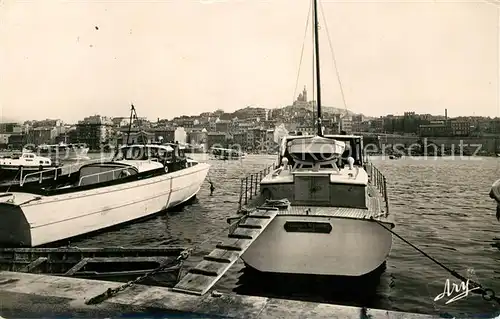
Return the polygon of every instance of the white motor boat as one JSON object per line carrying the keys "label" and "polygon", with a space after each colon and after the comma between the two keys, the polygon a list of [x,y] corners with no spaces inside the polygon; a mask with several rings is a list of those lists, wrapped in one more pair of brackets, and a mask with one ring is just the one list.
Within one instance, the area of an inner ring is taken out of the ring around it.
{"label": "white motor boat", "polygon": [[52,166],[52,162],[50,158],[39,156],[27,150],[23,150],[22,154],[14,154],[10,157],[0,158],[0,172],[5,173],[2,176],[6,173],[15,174],[22,169],[24,172],[37,171],[41,169],[47,168]]}
{"label": "white motor boat", "polygon": [[[273,170],[260,181],[260,195],[247,210],[257,206],[257,211],[267,209],[276,213],[265,227],[257,230],[249,229],[255,225],[245,224],[236,229],[241,233],[232,233],[231,236],[248,236],[253,240],[241,256],[246,265],[262,272],[294,274],[343,276],[361,276],[379,269],[385,262],[391,250],[392,244],[392,235],[390,231],[394,226],[389,215],[385,179],[377,169],[366,162],[362,136],[336,135],[324,135],[321,114],[321,94],[318,29],[314,27],[315,54],[317,134],[313,136],[288,136],[283,138],[278,161],[278,168]],[[317,11],[317,0],[313,0],[313,7],[314,26],[318,26]],[[264,217],[257,213],[253,220]]]}
{"label": "white motor boat", "polygon": [[[63,169],[57,168],[25,175],[19,184],[0,187],[0,214],[2,218],[0,225],[0,244],[33,247],[63,240],[138,219],[148,217],[162,211],[184,203],[197,194],[207,175],[210,166],[205,163],[199,163],[191,159],[187,159],[177,144],[151,145],[136,145],[122,146],[117,152],[113,160],[105,162],[91,162],[83,165],[76,172],[64,173]],[[53,174],[57,172],[51,180],[42,178],[43,173]],[[29,178],[40,176],[39,180],[29,181]]]}
{"label": "white motor boat", "polygon": [[[270,207],[279,207],[278,214],[242,255],[242,259],[248,266],[263,272],[347,276],[360,276],[374,271],[386,261],[392,246],[392,235],[383,225],[390,229],[394,227],[389,215],[386,194],[385,180],[377,169],[371,166],[366,166],[362,152],[363,145],[361,136],[331,135],[323,137],[332,141],[332,147],[338,147],[342,141],[354,149],[352,156],[339,157],[325,161],[302,160],[296,161],[287,147],[279,157],[279,167],[263,178],[260,182],[260,196],[253,202],[253,206]],[[303,137],[291,136],[286,138],[285,145],[296,145],[292,141]],[[308,153],[309,159],[322,154]]]}

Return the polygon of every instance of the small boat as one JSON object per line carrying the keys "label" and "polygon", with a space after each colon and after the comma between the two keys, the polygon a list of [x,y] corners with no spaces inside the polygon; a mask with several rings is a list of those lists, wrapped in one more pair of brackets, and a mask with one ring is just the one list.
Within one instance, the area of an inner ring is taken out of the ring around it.
{"label": "small boat", "polygon": [[[0,243],[5,245],[34,247],[78,236],[142,218],[149,217],[159,212],[179,205],[196,196],[207,175],[210,165],[187,159],[177,143],[160,145],[146,144],[125,145],[119,148],[112,160],[83,164],[78,171],[66,174],[56,174],[52,179],[42,179],[44,173],[53,174],[61,169],[55,168],[25,175],[18,185],[0,186],[0,214],[2,218],[0,225]],[[30,174],[34,176],[40,176],[40,180],[29,181]]]}
{"label": "small boat", "polygon": [[239,151],[235,149],[231,149],[212,147],[209,151],[209,153],[210,159],[221,160],[236,160],[245,158],[246,154],[243,152]]}
{"label": "small boat", "polygon": [[63,247],[58,248],[0,248],[0,271],[27,272],[31,273],[70,277],[117,281],[130,281],[167,263],[172,263],[172,267],[167,268],[148,278],[150,281],[141,283],[172,287],[180,278],[182,267],[182,262],[174,262],[177,256],[184,250],[180,247],[133,247],[127,248],[119,247],[97,248]]}
{"label": "small boat", "polygon": [[389,155],[389,159],[394,160],[402,158],[402,155],[400,154],[392,154],[394,155]]}
{"label": "small boat", "polygon": [[34,153],[27,150],[23,150],[22,154],[15,153],[9,157],[0,158],[0,174],[1,178],[7,178],[17,174],[21,171],[25,172],[29,172],[38,171],[51,167],[53,164],[50,158],[39,156]]}

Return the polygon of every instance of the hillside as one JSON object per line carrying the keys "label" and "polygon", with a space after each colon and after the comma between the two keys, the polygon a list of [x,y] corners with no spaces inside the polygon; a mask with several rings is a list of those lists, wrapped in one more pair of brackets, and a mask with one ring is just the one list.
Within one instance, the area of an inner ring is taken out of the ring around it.
{"label": "hillside", "polygon": [[0,116],[0,123],[20,123],[23,121],[20,121],[17,119],[9,117],[4,116]]}
{"label": "hillside", "polygon": [[[326,106],[322,106],[322,111],[326,113],[337,114],[345,114],[346,110],[342,108],[330,107]],[[307,109],[311,109],[304,106],[296,106],[291,105],[281,108],[282,109],[296,108]],[[351,115],[357,115],[357,113],[355,113],[349,110],[347,110],[348,114]]]}

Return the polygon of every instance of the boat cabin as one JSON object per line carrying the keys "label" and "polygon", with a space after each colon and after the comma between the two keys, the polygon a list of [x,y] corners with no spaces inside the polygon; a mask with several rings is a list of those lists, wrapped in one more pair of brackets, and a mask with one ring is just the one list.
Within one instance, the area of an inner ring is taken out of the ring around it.
{"label": "boat cabin", "polygon": [[15,153],[10,157],[5,158],[0,161],[0,165],[23,166],[49,166],[52,164],[50,159],[45,157],[41,157],[31,152],[24,152],[20,154]]}
{"label": "boat cabin", "polygon": [[[136,179],[149,177],[153,175],[160,175],[196,165],[198,162],[185,157],[183,149],[176,144],[167,144],[159,145],[130,145],[121,147],[116,153],[112,161],[102,162],[90,162],[80,167],[78,171],[68,174],[63,174],[61,168],[37,172],[28,174],[23,177],[23,181],[18,187],[33,188],[33,193],[42,193],[46,195],[47,191],[52,192],[65,189],[80,187],[94,187],[90,185],[106,183],[119,183]],[[39,180],[26,182],[28,178],[34,178]],[[55,176],[47,180],[44,175]]]}
{"label": "boat cabin", "polygon": [[[283,139],[278,159],[278,168],[266,176],[260,183],[262,199],[281,199],[286,198],[294,205],[323,206],[330,206],[356,208],[367,208],[367,195],[368,175],[364,167],[363,140],[361,136],[345,135],[326,135],[321,138],[320,147],[315,149],[311,147],[312,151],[305,151],[307,146],[303,149],[304,156],[300,158],[300,152],[295,147],[301,143],[293,143],[297,139],[312,140],[312,136],[288,136]],[[327,154],[321,154],[321,149],[325,149]],[[331,146],[326,145],[330,141]]]}
{"label": "boat cabin", "polygon": [[92,163],[81,167],[79,173],[80,179],[79,186],[84,185],[93,184],[105,181],[109,181],[134,175],[141,173],[158,171],[173,172],[193,165],[192,161],[188,161],[182,148],[177,144],[161,144],[132,145],[122,146],[116,153],[112,162],[100,163]]}

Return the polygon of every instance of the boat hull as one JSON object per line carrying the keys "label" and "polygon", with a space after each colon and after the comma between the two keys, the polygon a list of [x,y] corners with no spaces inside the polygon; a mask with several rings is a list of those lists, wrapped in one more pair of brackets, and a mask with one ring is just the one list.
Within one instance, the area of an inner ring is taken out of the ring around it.
{"label": "boat hull", "polygon": [[41,196],[24,193],[10,193],[13,195],[0,197],[0,212],[2,216],[2,222],[0,226],[0,243],[5,245],[34,247],[71,238],[146,217],[181,204],[185,202],[196,195],[205,179],[210,166],[204,162],[188,168],[163,175],[133,182],[83,191],[51,196]]}
{"label": "boat hull", "polygon": [[[292,274],[324,275],[339,276],[361,276],[373,272],[384,263],[390,252],[392,245],[392,234],[375,222],[365,219],[345,218],[335,217],[278,215],[264,231],[250,246],[242,256],[243,261],[248,266],[262,272]],[[323,227],[323,233],[300,232],[296,229],[286,228],[285,224],[291,225],[291,222],[298,222],[315,223],[320,223],[324,226],[328,224],[332,226],[329,234]]]}

